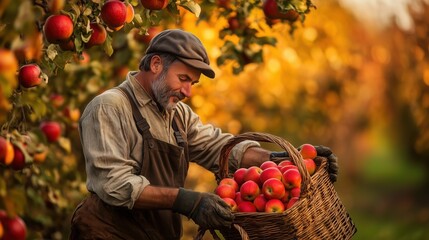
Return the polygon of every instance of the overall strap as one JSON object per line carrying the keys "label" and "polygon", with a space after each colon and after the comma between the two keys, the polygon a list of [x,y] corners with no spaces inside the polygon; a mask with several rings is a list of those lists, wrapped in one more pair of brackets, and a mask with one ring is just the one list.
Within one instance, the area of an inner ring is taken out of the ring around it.
{"label": "overall strap", "polygon": [[183,138],[179,130],[179,129],[178,125],[176,121],[179,121],[179,117],[177,112],[176,110],[174,118],[172,122],[172,127],[174,131],[174,136],[175,134],[176,141],[179,146],[184,147],[186,146],[186,143]]}
{"label": "overall strap", "polygon": [[146,120],[141,114],[137,106],[137,105],[131,96],[131,95],[128,90],[124,87],[122,86],[118,86],[117,88],[124,93],[125,93],[125,95],[128,99],[131,105],[132,109],[133,117],[137,126],[139,133],[143,135],[143,136],[152,137],[152,136],[149,130],[151,128],[150,127]]}

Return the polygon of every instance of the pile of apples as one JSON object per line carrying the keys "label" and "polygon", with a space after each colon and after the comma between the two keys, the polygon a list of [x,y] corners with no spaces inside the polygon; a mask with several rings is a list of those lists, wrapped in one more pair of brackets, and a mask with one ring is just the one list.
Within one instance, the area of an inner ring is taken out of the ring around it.
{"label": "pile of apples", "polygon": [[[254,166],[247,168],[240,168],[235,171],[232,177],[222,178],[215,190],[215,194],[221,197],[231,208],[233,212],[257,212],[280,213],[290,208],[299,200],[301,193],[301,189],[302,177],[296,165],[290,160],[285,159],[277,164],[273,161],[268,161],[264,162],[259,166]],[[307,170],[311,176],[316,172],[316,165],[313,159],[317,156],[317,152],[314,146],[306,143],[300,146],[300,153],[302,156]]]}

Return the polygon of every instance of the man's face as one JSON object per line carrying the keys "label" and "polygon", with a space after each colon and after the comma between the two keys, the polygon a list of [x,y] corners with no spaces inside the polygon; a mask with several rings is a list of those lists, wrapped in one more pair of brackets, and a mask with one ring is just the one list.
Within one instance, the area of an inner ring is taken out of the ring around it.
{"label": "man's face", "polygon": [[182,62],[178,60],[173,62],[168,69],[163,69],[152,85],[152,90],[154,94],[156,100],[165,110],[169,111],[175,107],[177,103],[187,97],[191,97],[191,88],[193,84],[198,83],[201,73],[200,71],[194,68],[190,67]]}

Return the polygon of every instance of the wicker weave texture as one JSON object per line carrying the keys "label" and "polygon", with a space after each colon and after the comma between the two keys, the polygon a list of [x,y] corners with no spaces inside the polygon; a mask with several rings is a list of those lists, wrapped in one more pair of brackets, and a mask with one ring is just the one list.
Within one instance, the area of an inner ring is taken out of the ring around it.
{"label": "wicker weave texture", "polygon": [[318,166],[317,171],[310,177],[300,154],[290,143],[280,137],[265,133],[248,132],[238,135],[233,138],[226,144],[222,150],[220,158],[220,171],[217,177],[220,179],[232,176],[228,171],[228,159],[231,149],[237,144],[245,140],[252,140],[260,142],[268,142],[276,144],[289,153],[290,159],[297,166],[302,178],[301,196],[299,201],[291,208],[282,213],[265,213],[259,212],[249,213],[239,212],[235,213],[234,226],[230,229],[221,229],[220,231],[226,239],[248,239],[255,240],[264,239],[277,240],[300,239],[304,240],[319,239],[331,239],[346,240],[351,238],[357,230],[351,218],[347,212],[330,180],[327,170],[327,159],[322,157],[318,157],[314,160]]}

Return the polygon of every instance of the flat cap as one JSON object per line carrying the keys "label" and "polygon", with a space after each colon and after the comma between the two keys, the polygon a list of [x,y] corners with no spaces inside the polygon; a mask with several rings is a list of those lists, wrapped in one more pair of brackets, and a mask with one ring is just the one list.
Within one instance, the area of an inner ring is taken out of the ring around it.
{"label": "flat cap", "polygon": [[215,78],[215,73],[210,66],[210,62],[205,48],[200,40],[196,36],[191,33],[178,29],[168,29],[161,32],[154,37],[150,42],[146,50],[146,54],[155,53],[166,53],[174,55],[181,61],[190,66],[198,69],[206,76],[210,78]]}

